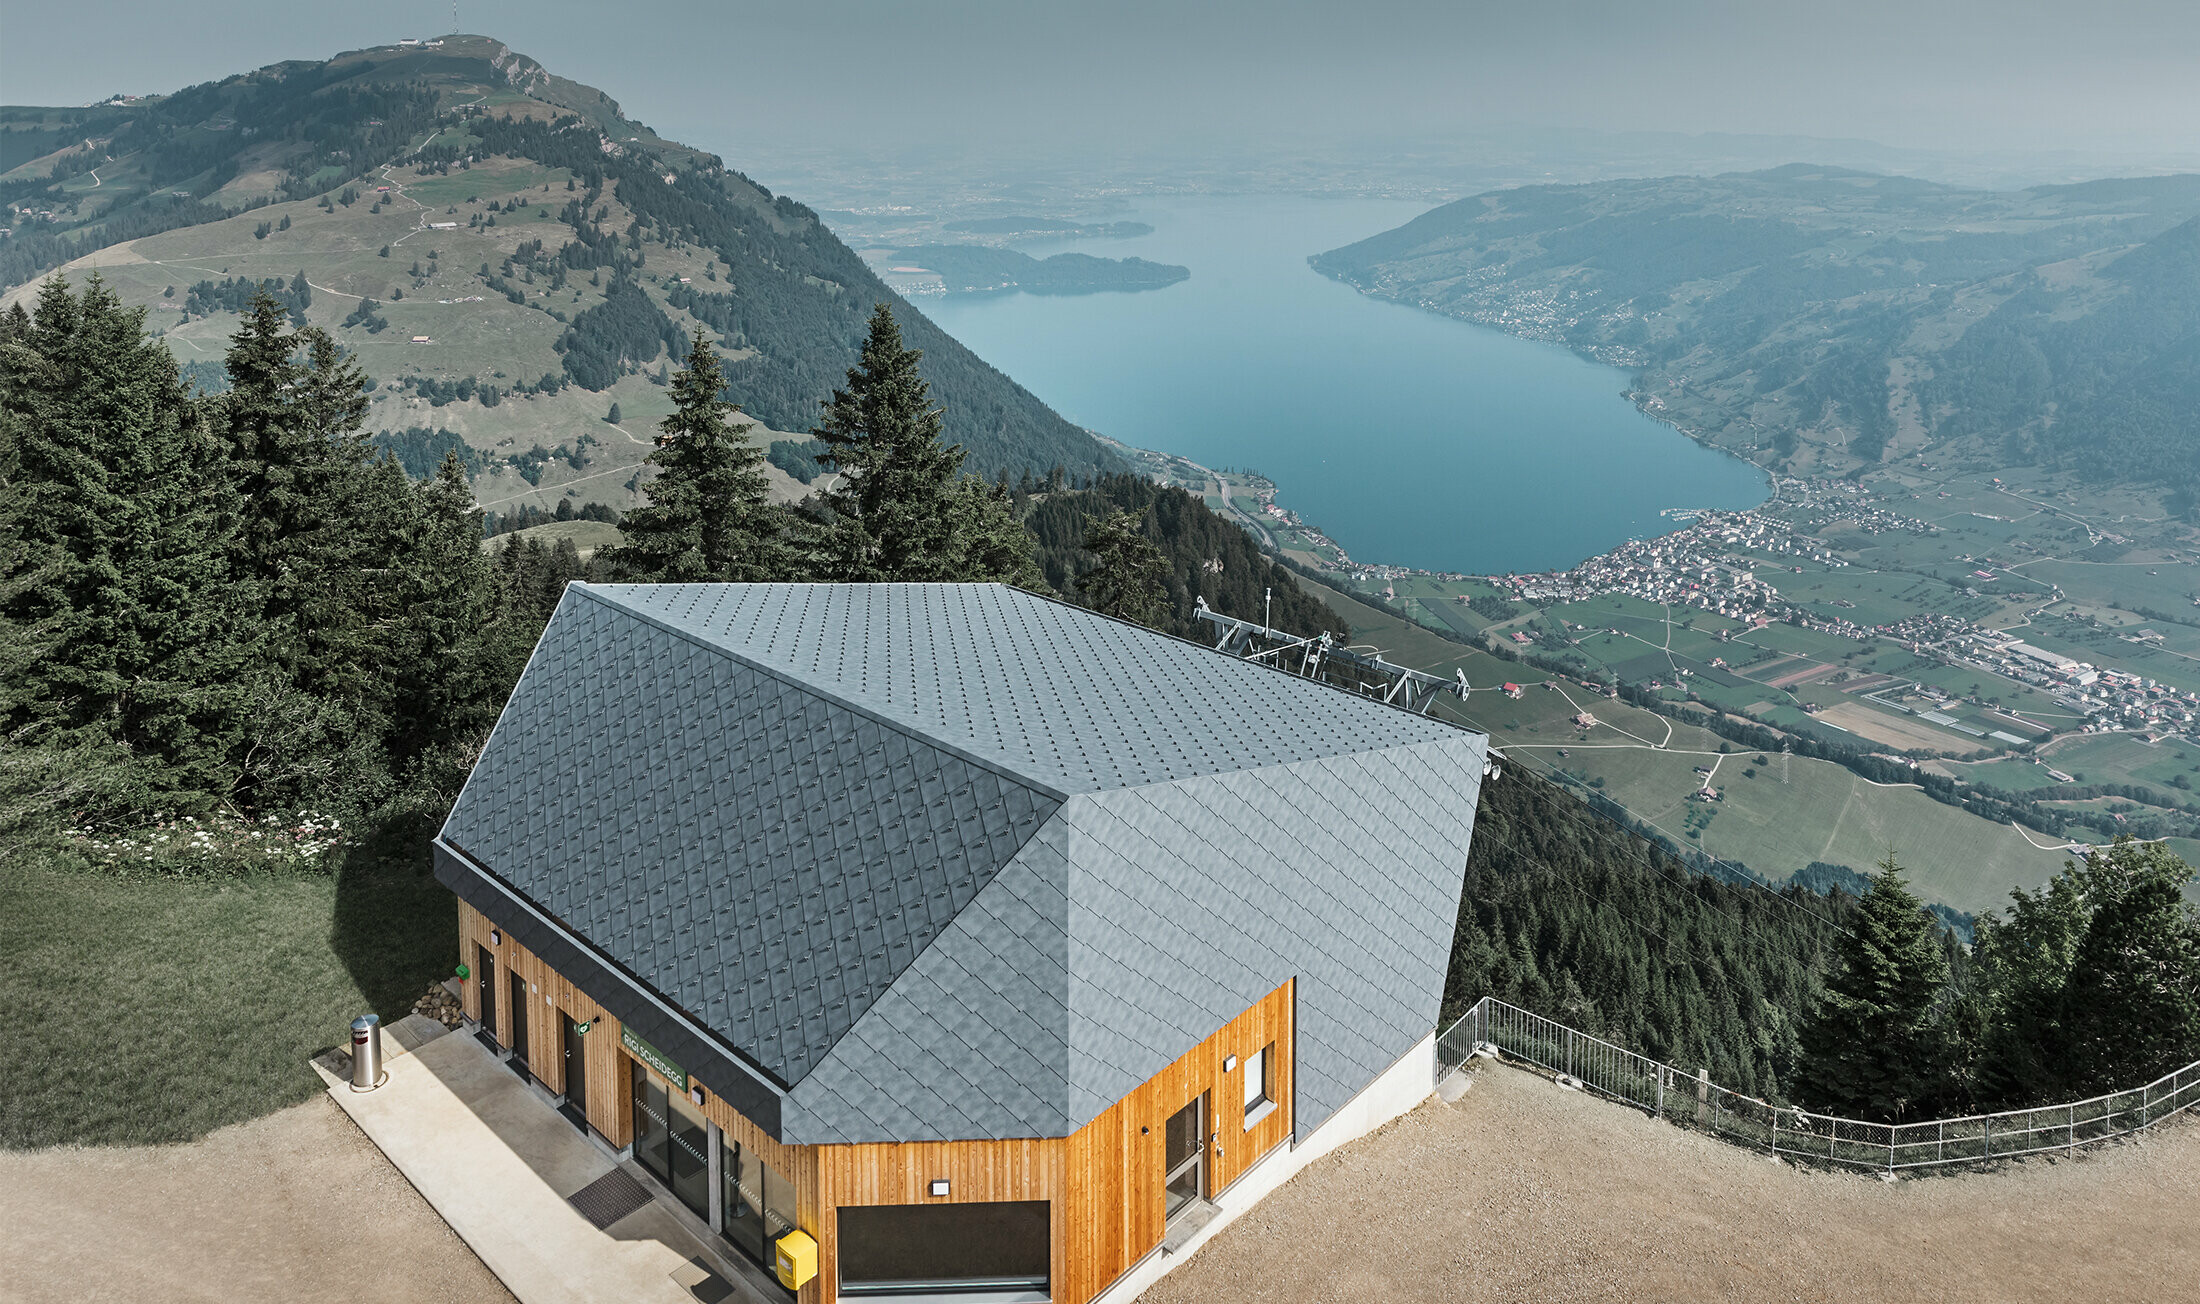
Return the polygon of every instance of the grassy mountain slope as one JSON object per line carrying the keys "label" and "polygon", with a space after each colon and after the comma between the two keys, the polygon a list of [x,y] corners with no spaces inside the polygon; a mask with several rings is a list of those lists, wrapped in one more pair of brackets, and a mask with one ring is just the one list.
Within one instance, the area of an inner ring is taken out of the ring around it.
{"label": "grassy mountain slope", "polygon": [[2041,462],[2103,480],[2164,487],[2188,508],[2200,483],[2200,448],[2185,417],[2200,400],[2200,177],[2178,175],[1992,193],[1802,164],[1764,172],[1525,188],[1471,197],[1313,261],[1317,269],[1376,294],[1565,344],[1643,371],[1637,401],[1715,443],[1805,473],[1918,457],[1976,469]]}
{"label": "grassy mountain slope", "polygon": [[558,77],[487,37],[448,37],[440,47],[377,47],[318,63],[286,63],[169,95],[85,109],[0,109],[0,146],[15,165],[0,178],[15,229],[0,241],[0,278],[10,302],[35,294],[35,279],[58,265],[73,278],[97,270],[150,316],[179,359],[213,382],[237,306],[261,280],[281,280],[297,318],[329,328],[377,381],[371,429],[449,428],[484,455],[475,491],[486,506],[550,505],[563,495],[628,507],[666,397],[667,343],[700,326],[726,349],[734,394],[769,433],[804,430],[854,357],[872,304],[892,301],[973,471],[1064,469],[1079,476],[1121,469],[1114,455],[900,301],[808,209],[625,117],[606,94]]}

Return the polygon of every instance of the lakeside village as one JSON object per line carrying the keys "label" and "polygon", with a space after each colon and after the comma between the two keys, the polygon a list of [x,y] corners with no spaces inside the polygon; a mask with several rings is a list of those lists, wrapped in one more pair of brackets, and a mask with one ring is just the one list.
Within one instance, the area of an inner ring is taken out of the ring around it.
{"label": "lakeside village", "polygon": [[[1851,565],[1809,532],[1833,526],[1866,536],[1898,531],[1922,535],[1939,532],[1931,522],[1876,507],[1870,494],[1851,480],[1781,478],[1767,507],[1736,512],[1671,508],[1666,515],[1689,523],[1670,535],[1627,542],[1568,571],[1487,576],[1353,562],[1342,548],[1274,502],[1275,485],[1254,477],[1252,486],[1261,518],[1301,535],[1320,567],[1362,586],[1382,582],[1381,597],[1395,603],[1395,581],[1409,576],[1459,583],[1480,580],[1521,602],[1546,608],[1615,594],[1712,613],[1740,623],[1718,637],[1779,622],[1858,642],[1887,640],[1922,658],[2006,677],[2045,690],[2058,705],[2083,718],[2082,732],[2182,733],[2200,719],[2200,696],[2134,673],[2098,666],[2037,647],[1971,620],[1924,613],[1889,624],[1868,626],[1785,601],[1767,571],[1801,573],[1801,565],[1780,565],[1779,558],[1835,570]],[[1506,636],[1523,649],[1538,642],[1536,633],[1515,629]],[[1917,688],[1928,697],[1953,699],[1945,691],[1921,684]],[[1589,627],[1562,621],[1567,630],[1589,633]],[[2134,639],[2160,639],[2153,631],[2139,630]],[[1471,595],[1459,594],[1452,600],[1467,605]],[[2063,598],[2053,589],[2045,606]]]}

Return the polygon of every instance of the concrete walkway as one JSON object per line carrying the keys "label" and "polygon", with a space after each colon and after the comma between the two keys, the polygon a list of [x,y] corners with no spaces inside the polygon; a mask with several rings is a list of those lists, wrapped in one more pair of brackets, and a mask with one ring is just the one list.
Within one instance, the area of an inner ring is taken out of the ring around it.
{"label": "concrete walkway", "polygon": [[470,1035],[433,1035],[406,1053],[399,1049],[418,1035],[409,1028],[387,1038],[386,1083],[372,1092],[356,1093],[344,1082],[332,1081],[329,1094],[522,1304],[716,1304],[720,1301],[774,1304],[753,1288],[659,1190],[656,1200],[600,1232],[567,1203],[567,1196],[621,1165],[559,1115],[546,1097],[521,1081]]}

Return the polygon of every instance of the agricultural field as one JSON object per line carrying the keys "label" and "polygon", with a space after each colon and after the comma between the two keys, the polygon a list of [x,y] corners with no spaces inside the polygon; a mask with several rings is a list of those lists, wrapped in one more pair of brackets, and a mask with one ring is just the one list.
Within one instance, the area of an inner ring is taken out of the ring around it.
{"label": "agricultural field", "polygon": [[2006,760],[1974,764],[1943,762],[1946,773],[2013,792],[2035,792],[2064,785],[2050,771],[2068,774],[2075,786],[2120,785],[2144,789],[2153,805],[2200,805],[2200,745],[2174,738],[2148,744],[2135,734],[2076,734],[2040,747],[2033,760]]}
{"label": "agricultural field", "polygon": [[[1820,860],[1866,869],[1892,849],[1910,871],[1919,891],[1930,899],[1970,912],[2001,906],[2010,886],[2037,886],[2062,866],[2065,851],[2044,849],[2053,840],[1990,822],[1932,799],[1915,787],[1876,785],[1831,762],[1747,752],[1705,729],[1589,693],[1570,681],[1546,688],[1547,673],[1445,640],[1396,613],[1325,590],[1316,590],[1351,623],[1355,638],[1381,647],[1390,659],[1445,675],[1463,668],[1474,691],[1460,710],[1447,699],[1438,710],[1486,733],[1519,764],[1568,776],[1618,802],[1677,842],[1778,881]],[[1706,782],[1701,766],[1724,797],[1716,803],[1693,802],[1689,795]],[[1508,681],[1523,686],[1519,700],[1491,690]],[[1584,709],[1598,722],[1584,731],[1571,722]]]}

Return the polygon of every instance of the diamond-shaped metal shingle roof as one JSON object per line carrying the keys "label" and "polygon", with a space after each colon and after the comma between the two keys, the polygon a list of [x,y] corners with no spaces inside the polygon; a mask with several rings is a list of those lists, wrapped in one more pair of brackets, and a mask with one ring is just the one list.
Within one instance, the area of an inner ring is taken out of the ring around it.
{"label": "diamond-shaped metal shingle roof", "polygon": [[860,706],[912,731],[949,743],[1062,794],[1142,785],[1410,743],[1455,732],[1444,725],[1020,590],[993,584],[589,585],[587,595],[662,624],[752,664]]}
{"label": "diamond-shaped metal shingle roof", "polygon": [[[1301,986],[1301,1123],[1317,1123],[1433,1026],[1479,779],[1483,740],[1445,724],[999,585],[574,585],[569,588],[444,828],[438,874],[610,1009],[787,1142],[942,1139],[1065,1134],[1289,977]],[[1199,940],[1190,964],[1170,962],[1164,936]]]}

